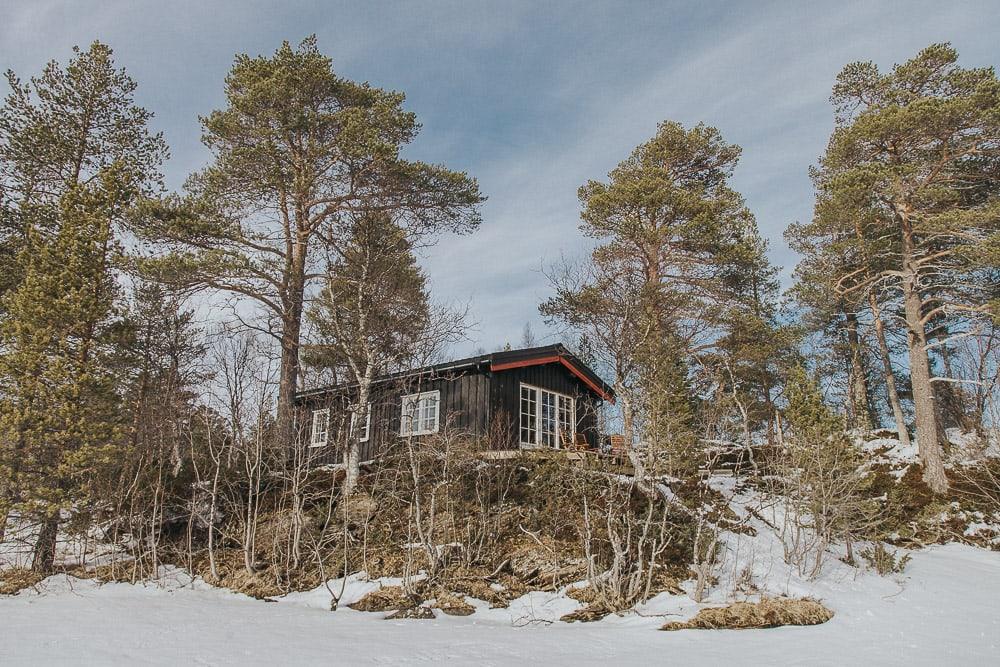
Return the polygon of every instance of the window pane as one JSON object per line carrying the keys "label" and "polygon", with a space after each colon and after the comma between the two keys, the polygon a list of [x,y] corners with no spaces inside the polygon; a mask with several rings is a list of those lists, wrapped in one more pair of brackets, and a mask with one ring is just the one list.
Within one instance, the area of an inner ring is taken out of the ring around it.
{"label": "window pane", "polygon": [[559,396],[559,424],[560,436],[566,440],[571,442],[575,436],[574,409],[574,399],[564,396]]}
{"label": "window pane", "polygon": [[557,396],[553,393],[544,391],[540,391],[541,397],[540,428],[539,426],[541,444],[548,446],[553,446],[556,442],[556,402]]}
{"label": "window pane", "polygon": [[520,442],[527,444],[537,444],[536,436],[537,430],[537,415],[536,390],[530,387],[521,386],[520,395],[521,400],[520,413]]}
{"label": "window pane", "polygon": [[326,444],[328,437],[328,420],[329,410],[324,409],[313,411],[311,439],[311,444],[318,445]]}
{"label": "window pane", "polygon": [[400,431],[402,435],[437,432],[439,424],[439,395],[436,391],[423,394],[404,397]]}
{"label": "window pane", "polygon": [[401,433],[405,435],[411,433],[415,430],[414,422],[416,409],[415,397],[404,397],[402,402],[401,423],[400,429]]}
{"label": "window pane", "polygon": [[425,396],[420,399],[420,418],[419,431],[428,431],[432,429],[432,421],[433,417],[432,412],[432,402],[430,396]]}
{"label": "window pane", "polygon": [[366,441],[369,437],[371,418],[371,403],[369,403],[366,412],[366,418],[364,422],[360,427],[360,431],[358,431],[359,425],[358,426],[359,416],[357,412],[351,412],[350,421],[350,433],[352,438],[356,433],[360,441]]}

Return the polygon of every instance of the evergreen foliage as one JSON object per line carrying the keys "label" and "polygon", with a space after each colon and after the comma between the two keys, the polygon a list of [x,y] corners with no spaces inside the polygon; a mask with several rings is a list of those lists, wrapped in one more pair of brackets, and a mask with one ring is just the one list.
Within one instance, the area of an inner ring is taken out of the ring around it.
{"label": "evergreen foliage", "polygon": [[73,49],[74,56],[65,67],[51,60],[40,75],[24,82],[8,69],[6,76],[10,90],[0,110],[0,259],[7,268],[0,277],[0,295],[15,287],[27,268],[14,261],[25,246],[32,228],[42,236],[57,233],[62,198],[72,189],[99,180],[104,171],[117,164],[119,179],[128,179],[123,185],[142,195],[154,195],[162,189],[159,169],[168,152],[162,136],[149,130],[152,113],[135,104],[134,95],[137,85],[124,70],[116,68],[111,48],[96,41],[87,50]]}
{"label": "evergreen foliage", "polygon": [[324,286],[309,314],[319,341],[311,350],[311,365],[345,369],[353,382],[364,376],[370,364],[375,375],[381,375],[403,364],[412,356],[421,339],[427,332],[430,310],[427,282],[404,231],[383,213],[358,217],[346,231],[344,241],[337,244],[337,254],[328,267]]}
{"label": "evergreen foliage", "polygon": [[[602,241],[582,274],[557,282],[557,296],[542,305],[541,312],[551,320],[585,329],[592,342],[612,351],[603,365],[615,378],[616,390],[622,399],[627,439],[654,442],[688,473],[698,456],[691,451],[706,418],[698,404],[714,391],[727,399],[734,393],[746,403],[753,401],[771,405],[771,377],[778,348],[788,343],[779,336],[744,338],[745,325],[772,332],[778,329],[772,304],[778,287],[753,218],[740,195],[727,185],[741,150],[724,142],[718,130],[700,124],[689,130],[674,122],[663,122],[654,136],[611,172],[607,183],[591,181],[579,189],[584,234]],[[744,414],[746,429],[773,417],[773,406],[763,416]]]}
{"label": "evergreen foliage", "polygon": [[120,170],[113,168],[103,173],[98,182],[72,189],[63,197],[57,234],[47,240],[33,230],[21,258],[27,269],[22,283],[5,298],[7,315],[0,323],[0,344],[5,353],[0,359],[0,392],[6,397],[0,408],[0,442],[4,442],[2,464],[10,484],[7,500],[24,515],[39,519],[49,530],[52,542],[39,545],[35,566],[45,572],[52,567],[55,528],[64,512],[90,512],[98,500],[92,486],[104,468],[112,463],[123,433],[116,356],[120,319],[115,304],[118,289],[112,269],[119,249],[112,236],[111,223],[134,196],[129,177],[119,178]]}
{"label": "evergreen foliage", "polygon": [[904,320],[918,444],[928,484],[939,494],[948,488],[943,466],[941,413],[943,389],[936,389],[930,343],[967,329],[985,315],[992,287],[988,279],[992,270],[982,250],[997,233],[998,206],[997,147],[1000,143],[1000,84],[991,68],[967,69],[957,66],[957,52],[946,43],[927,47],[914,58],[883,75],[873,63],[854,63],[842,69],[833,92],[838,122],[817,176],[823,206],[835,209],[820,212],[820,222],[829,228],[822,252],[848,259],[833,275],[836,292],[849,300],[870,296],[871,307],[881,310],[887,301],[899,298],[897,306]]}
{"label": "evergreen foliage", "polygon": [[271,57],[238,55],[226,80],[226,107],[202,117],[203,143],[213,152],[212,164],[188,178],[186,198],[175,198],[150,206],[142,234],[172,252],[145,259],[145,268],[163,281],[182,288],[209,288],[252,300],[263,312],[263,326],[280,344],[282,357],[278,405],[279,440],[293,442],[293,398],[298,387],[302,330],[306,297],[319,274],[323,239],[341,235],[340,222],[348,214],[361,211],[379,212],[392,216],[411,238],[424,238],[444,231],[467,232],[479,226],[478,205],[482,200],[476,182],[463,173],[401,158],[400,152],[420,130],[413,113],[403,110],[404,95],[338,77],[329,58],[321,53],[313,36],[294,48],[286,42]]}

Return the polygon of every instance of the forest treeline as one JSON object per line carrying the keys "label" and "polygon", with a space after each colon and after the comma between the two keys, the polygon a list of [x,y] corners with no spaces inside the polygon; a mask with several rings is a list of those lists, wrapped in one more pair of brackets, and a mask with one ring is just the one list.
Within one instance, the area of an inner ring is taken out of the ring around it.
{"label": "forest treeline", "polygon": [[[522,467],[483,463],[457,433],[399,444],[376,470],[361,470],[357,428],[346,445],[344,475],[317,476],[305,459],[294,397],[307,383],[351,382],[360,388],[352,419],[364,423],[372,384],[380,375],[437,360],[464,334],[466,314],[434,302],[415,252],[446,234],[475,234],[484,197],[475,179],[457,170],[401,157],[420,129],[402,94],[341,78],[312,37],[266,56],[237,55],[225,82],[225,106],[199,118],[209,161],[176,192],[167,192],[161,175],[169,148],[135,98],[137,84],[98,42],[26,80],[7,72],[9,90],[0,112],[0,517],[32,525],[33,568],[42,574],[55,568],[58,534],[95,531],[127,555],[131,577],[145,577],[171,559],[217,579],[235,570],[284,590],[358,569],[442,573],[459,561],[465,574],[516,570],[500,540],[572,544],[605,608],[624,608],[665,585],[665,562],[681,563],[703,589],[711,584],[719,533],[729,522],[700,478],[722,450],[764,451],[818,546],[795,556],[801,532],[788,553],[818,570],[825,544],[876,535],[875,494],[852,437],[884,428],[919,451],[918,475],[931,496],[948,497],[957,481],[948,466],[954,434],[989,442],[996,426],[998,233],[1000,226],[1000,85],[992,68],[965,68],[950,44],[933,45],[886,72],[867,61],[845,65],[832,88],[834,131],[811,174],[816,196],[813,219],[789,225],[785,238],[801,258],[784,293],[753,214],[730,182],[742,152],[713,127],[665,121],[606,177],[580,186],[581,234],[596,242],[589,256],[546,268],[552,294],[539,311],[616,390],[615,429],[623,433],[633,477],[627,484],[584,466],[540,467],[533,472],[558,499],[525,490]],[[217,315],[206,324],[195,317],[196,305],[209,303]]]}

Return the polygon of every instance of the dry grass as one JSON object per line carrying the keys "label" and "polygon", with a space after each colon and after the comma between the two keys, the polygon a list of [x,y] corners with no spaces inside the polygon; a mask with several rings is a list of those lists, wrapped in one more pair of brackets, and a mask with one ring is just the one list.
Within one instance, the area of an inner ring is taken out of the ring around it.
{"label": "dry grass", "polygon": [[44,579],[46,575],[35,572],[27,568],[13,568],[0,571],[0,595],[14,595],[24,589],[34,586]]}
{"label": "dry grass", "polygon": [[526,588],[518,586],[514,587],[506,586],[500,590],[494,589],[486,579],[454,579],[448,582],[458,592],[466,596],[487,602],[493,608],[508,608],[510,600],[519,597]]}
{"label": "dry grass", "polygon": [[439,583],[439,588],[443,588],[447,592],[451,592],[484,601],[490,604],[491,608],[507,608],[510,601],[521,596],[530,589],[521,579],[509,573],[494,574],[487,568],[455,568],[444,573],[444,577]]}
{"label": "dry grass", "polygon": [[404,592],[402,588],[397,586],[381,587],[370,593],[348,607],[355,610],[370,612],[382,612],[414,608],[419,602]]}
{"label": "dry grass", "polygon": [[769,628],[790,625],[816,625],[824,623],[833,617],[833,613],[817,601],[809,598],[798,599],[780,598],[763,598],[759,603],[737,602],[727,607],[702,609],[693,619],[685,622],[670,622],[662,626],[661,630],[700,629],[738,629]]}
{"label": "dry grass", "polygon": [[437,595],[433,607],[440,609],[443,613],[453,616],[467,616],[475,613],[475,608],[465,600],[464,596],[448,593],[442,593]]}
{"label": "dry grass", "polygon": [[599,604],[591,604],[564,615],[559,620],[570,623],[578,621],[581,622],[588,622],[600,620],[612,613],[607,607]]}
{"label": "dry grass", "polygon": [[[261,599],[284,594],[290,591],[300,591],[311,590],[321,585],[324,580],[322,573],[311,559],[307,565],[291,571],[285,571],[280,564],[269,564],[261,561],[261,568],[253,572],[248,572],[245,566],[242,551],[238,549],[218,549],[215,553],[217,578],[212,578],[209,560],[207,552],[198,553],[191,561],[191,570],[193,574],[200,576],[208,583]],[[338,572],[342,566],[336,561],[327,562],[327,573]],[[187,565],[182,559],[177,564],[183,567]],[[339,554],[331,554],[331,558],[336,558]]]}
{"label": "dry grass", "polygon": [[371,578],[399,576],[408,569],[408,563],[414,569],[419,570],[427,567],[427,558],[421,551],[407,550],[401,549],[392,541],[395,537],[391,536],[379,536],[373,539],[364,568]]}
{"label": "dry grass", "polygon": [[591,586],[570,586],[565,591],[566,596],[570,598],[578,601],[586,605],[592,604],[596,599],[596,590]]}

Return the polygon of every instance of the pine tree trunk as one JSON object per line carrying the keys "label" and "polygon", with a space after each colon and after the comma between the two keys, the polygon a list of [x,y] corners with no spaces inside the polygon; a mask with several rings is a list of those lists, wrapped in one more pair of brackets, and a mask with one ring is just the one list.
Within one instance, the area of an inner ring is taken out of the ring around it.
{"label": "pine tree trunk", "polygon": [[916,436],[920,457],[924,467],[924,480],[935,493],[942,494],[948,491],[948,484],[944,471],[942,452],[939,440],[938,418],[933,389],[931,385],[931,375],[928,357],[919,337],[911,334],[911,339],[909,354],[915,415]]}
{"label": "pine tree trunk", "polygon": [[36,573],[51,574],[54,570],[55,553],[59,521],[58,514],[47,517],[43,522],[34,549],[32,568]]}
{"label": "pine tree trunk", "polygon": [[896,383],[891,361],[891,356],[886,337],[884,323],[881,317],[881,311],[874,293],[870,292],[868,297],[870,307],[872,311],[875,333],[883,369],[883,377],[887,391],[889,404],[893,414],[899,441],[906,446],[910,446],[910,438]]}
{"label": "pine tree trunk", "polygon": [[303,310],[304,276],[304,259],[293,258],[282,326],[278,400],[277,405],[277,438],[281,446],[290,447],[298,445],[295,423],[295,399],[298,387],[301,323]]}
{"label": "pine tree trunk", "polygon": [[296,444],[294,401],[297,390],[298,372],[298,348],[297,341],[293,341],[291,335],[286,332],[282,339],[277,406],[277,441],[281,446],[290,447]]}
{"label": "pine tree trunk", "polygon": [[863,353],[858,332],[857,314],[845,311],[845,321],[848,338],[850,369],[850,404],[853,427],[869,431],[874,428],[874,424],[872,412],[870,405],[870,395]]}
{"label": "pine tree trunk", "polygon": [[904,300],[904,311],[907,327],[907,340],[914,405],[916,437],[920,456],[924,469],[923,479],[935,494],[942,494],[948,491],[948,483],[945,473],[941,445],[939,439],[938,412],[935,399],[927,347],[926,331],[922,320],[924,303],[919,290],[919,278],[914,256],[914,247],[912,231],[906,213],[899,213],[903,234],[903,275],[902,284]]}

